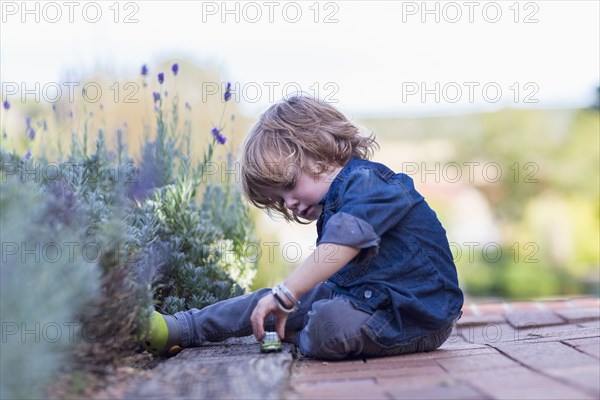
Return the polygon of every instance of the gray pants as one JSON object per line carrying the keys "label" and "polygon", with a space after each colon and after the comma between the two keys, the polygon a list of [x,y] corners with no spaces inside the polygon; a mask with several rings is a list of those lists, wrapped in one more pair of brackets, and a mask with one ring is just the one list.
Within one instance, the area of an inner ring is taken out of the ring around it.
{"label": "gray pants", "polygon": [[[361,328],[371,314],[357,309],[345,297],[335,296],[326,285],[320,284],[300,298],[301,307],[289,315],[285,328],[285,341],[297,345],[304,356],[332,360],[357,357],[394,355],[434,350],[443,344],[450,335],[452,328],[452,323],[438,331],[398,345],[391,348],[383,348],[373,341]],[[252,334],[250,316],[257,302],[264,296],[270,293],[270,289],[261,289],[253,293],[222,301],[199,310],[193,309],[175,314],[180,332],[183,347],[192,347],[201,345],[206,342],[218,342],[231,337],[240,337]],[[265,331],[274,330],[274,318],[271,314],[265,324]]]}

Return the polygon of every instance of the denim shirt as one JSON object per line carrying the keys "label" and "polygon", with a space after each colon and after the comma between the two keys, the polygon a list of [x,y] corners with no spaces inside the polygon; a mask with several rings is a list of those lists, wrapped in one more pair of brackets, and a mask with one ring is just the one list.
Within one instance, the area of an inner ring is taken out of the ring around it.
{"label": "denim shirt", "polygon": [[366,160],[354,158],[341,170],[332,182],[328,191],[322,199],[323,211],[317,222],[317,244],[334,243],[361,249],[360,254],[325,282],[335,294],[348,298],[358,308],[372,314],[363,328],[374,341],[384,347],[392,347],[425,334],[441,329],[458,318],[463,304],[463,295],[458,285],[457,273],[445,231],[435,213],[415,189],[412,180],[408,175],[394,172],[384,165]]}

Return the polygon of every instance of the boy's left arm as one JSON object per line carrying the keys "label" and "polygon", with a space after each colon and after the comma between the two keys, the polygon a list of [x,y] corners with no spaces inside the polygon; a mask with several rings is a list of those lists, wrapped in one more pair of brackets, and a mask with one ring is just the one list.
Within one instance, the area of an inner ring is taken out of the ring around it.
{"label": "boy's left arm", "polygon": [[[315,251],[304,261],[302,265],[291,274],[285,282],[285,285],[296,298],[298,298],[321,282],[327,279],[348,264],[360,251],[360,249],[352,247],[331,243],[322,243],[317,246]],[[276,330],[282,340],[284,336],[284,329],[288,314],[280,310],[273,295],[269,294],[261,299],[257,304],[251,316],[251,321],[254,334],[257,340],[261,340],[264,334],[264,321],[269,314],[273,313],[276,318]]]}

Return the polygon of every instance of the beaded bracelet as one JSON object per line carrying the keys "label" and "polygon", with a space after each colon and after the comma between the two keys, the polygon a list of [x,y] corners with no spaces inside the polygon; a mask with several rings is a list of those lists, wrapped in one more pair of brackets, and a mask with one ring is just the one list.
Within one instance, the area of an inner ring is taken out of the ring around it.
{"label": "beaded bracelet", "polygon": [[300,306],[300,302],[291,292],[285,285],[286,284],[282,283],[278,285],[280,289],[286,296],[294,305],[296,308]]}
{"label": "beaded bracelet", "polygon": [[276,303],[280,310],[288,314],[296,310],[297,309],[293,306],[290,308],[286,308],[285,304],[279,295],[279,290],[278,292],[277,288],[273,288],[272,293],[276,301]]}
{"label": "beaded bracelet", "polygon": [[[296,310],[300,304],[300,303],[289,291],[283,284],[275,286],[272,290],[272,293],[280,310],[288,314]],[[291,307],[287,307],[281,296],[282,293],[292,302],[293,306]]]}

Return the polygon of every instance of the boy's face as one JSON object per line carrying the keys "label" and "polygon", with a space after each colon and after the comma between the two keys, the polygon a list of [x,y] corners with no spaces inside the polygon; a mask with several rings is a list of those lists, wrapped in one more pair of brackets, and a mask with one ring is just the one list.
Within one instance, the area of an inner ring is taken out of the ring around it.
{"label": "boy's face", "polygon": [[294,182],[287,187],[283,188],[274,189],[272,194],[284,201],[286,207],[295,215],[299,218],[312,221],[318,219],[322,211],[322,205],[318,204],[323,197],[327,192],[333,180],[341,168],[337,168],[333,170],[324,172],[319,175],[309,173],[302,171],[296,178]]}

